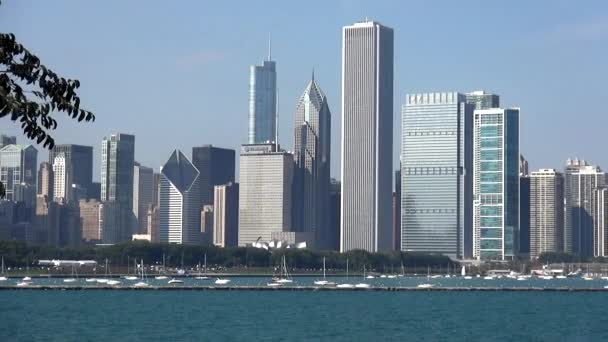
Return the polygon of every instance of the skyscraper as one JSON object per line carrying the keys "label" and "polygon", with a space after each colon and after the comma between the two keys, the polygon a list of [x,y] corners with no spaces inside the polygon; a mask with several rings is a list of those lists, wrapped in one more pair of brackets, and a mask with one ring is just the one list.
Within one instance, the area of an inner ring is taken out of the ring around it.
{"label": "skyscraper", "polygon": [[235,150],[215,147],[211,145],[205,145],[198,147],[192,147],[192,164],[199,170],[200,174],[199,178],[201,191],[201,201],[202,205],[213,205],[214,197],[214,186],[234,182],[235,178]]}
{"label": "skyscraper", "polygon": [[565,180],[565,216],[564,239],[564,252],[577,254],[583,257],[589,257],[594,255],[593,241],[594,233],[594,223],[593,216],[595,205],[595,198],[594,193],[597,188],[606,185],[606,174],[597,166],[590,165],[584,160],[568,159],[564,174]]}
{"label": "skyscraper", "polygon": [[253,243],[260,239],[264,241],[272,240],[272,232],[286,232],[291,231],[293,164],[293,155],[282,150],[275,144],[242,145],[240,154],[239,215],[238,246],[243,246]]}
{"label": "skyscraper", "polygon": [[4,184],[6,191],[6,199],[11,201],[15,200],[15,187],[23,183],[30,186],[36,187],[37,167],[37,155],[38,151],[31,145],[21,145],[11,144],[5,146],[0,149],[0,181]]}
{"label": "skyscraper", "polygon": [[54,176],[52,166],[53,165],[47,162],[41,162],[40,165],[38,175],[38,194],[48,196],[48,198],[53,198],[53,194]]}
{"label": "skyscraper", "polygon": [[470,257],[472,253],[472,131],[473,106],[466,103],[466,97],[459,92],[412,94],[406,96],[406,102],[403,107],[402,128],[401,174],[402,182],[401,197],[402,227],[401,250],[408,251],[441,253],[455,257]]}
{"label": "skyscraper", "polygon": [[520,215],[519,225],[520,227],[519,248],[519,252],[522,257],[529,257],[530,251],[530,212],[531,200],[530,196],[531,188],[531,183],[528,162],[521,154],[520,156],[519,172],[520,178],[520,207],[519,211]]}
{"label": "skyscraper", "polygon": [[238,245],[238,229],[239,195],[239,183],[231,183],[227,184],[214,186],[214,218],[213,222],[214,226],[213,241],[214,245],[222,247],[234,247]]}
{"label": "skyscraper", "polygon": [[185,244],[196,244],[200,243],[201,232],[200,223],[201,214],[200,193],[199,172],[196,168],[181,151],[175,150],[165,164],[161,169],[159,212],[159,242]]}
{"label": "skyscraper", "polygon": [[69,169],[71,168],[70,160],[65,157],[64,153],[58,153],[55,157],[52,165],[53,169],[54,179],[53,187],[54,191],[54,200],[61,203],[67,203],[70,199],[70,193],[72,184],[69,173]]}
{"label": "skyscraper", "polygon": [[342,114],[341,169],[342,191],[341,218],[341,237],[340,250],[364,249],[373,252],[391,249],[392,241],[391,212],[392,180],[393,50],[393,30],[374,21],[366,21],[343,27],[342,64]]}
{"label": "skyscraper", "polygon": [[268,60],[264,61],[262,66],[254,65],[250,66],[249,97],[249,123],[248,140],[249,144],[255,144],[269,142],[276,142],[276,108],[277,104],[276,67],[276,62],[272,60],[271,55],[270,44],[269,49]]}
{"label": "skyscraper", "polygon": [[103,241],[106,243],[113,243],[121,241],[130,241],[133,233],[133,215],[132,211],[133,201],[133,176],[135,137],[132,135],[117,133],[103,139],[101,150],[101,201],[114,203],[110,206],[114,209],[109,211],[116,215],[115,220],[116,224],[113,228],[117,232],[104,232],[104,236],[115,237],[118,241]]}
{"label": "skyscraper", "polygon": [[474,205],[473,256],[478,259],[487,260],[511,260],[517,256],[519,237],[519,155],[519,108],[507,109],[494,108],[496,109],[474,110],[474,161],[473,166],[474,190]]}
{"label": "skyscraper", "polygon": [[529,221],[530,227],[530,258],[534,259],[544,252],[563,252],[564,224],[564,178],[562,174],[552,169],[541,169],[532,173],[529,179],[530,183],[530,217]]}
{"label": "skyscraper", "polygon": [[93,168],[93,146],[86,146],[70,144],[64,144],[62,145],[55,145],[49,152],[49,162],[52,166],[55,161],[55,157],[61,153],[64,157],[68,167],[66,170],[66,179],[70,180],[70,187],[74,184],[83,189],[86,189],[87,195],[91,188]]}
{"label": "skyscraper", "polygon": [[474,106],[474,109],[484,109],[499,108],[500,106],[499,95],[488,93],[482,90],[477,90],[479,91],[474,91],[466,94],[466,102]]}
{"label": "skyscraper", "polygon": [[294,159],[295,165],[294,169],[293,206],[293,231],[309,232],[315,235],[315,248],[324,249],[328,248],[329,200],[331,124],[331,116],[326,97],[315,80],[313,72],[311,80],[301,96],[295,111],[294,138]]}
{"label": "skyscraper", "polygon": [[148,229],[148,212],[149,206],[153,204],[154,198],[153,169],[148,167],[143,166],[136,162],[133,168],[134,175],[133,178],[133,212],[135,220],[136,230],[137,234],[146,234]]}
{"label": "skyscraper", "polygon": [[608,191],[608,187],[603,186],[596,189],[594,201],[595,206],[594,211],[594,221],[595,225],[594,232],[594,257],[604,257],[608,256]]}
{"label": "skyscraper", "polygon": [[395,189],[393,193],[393,249],[397,251],[401,250],[401,193],[401,169],[395,171]]}

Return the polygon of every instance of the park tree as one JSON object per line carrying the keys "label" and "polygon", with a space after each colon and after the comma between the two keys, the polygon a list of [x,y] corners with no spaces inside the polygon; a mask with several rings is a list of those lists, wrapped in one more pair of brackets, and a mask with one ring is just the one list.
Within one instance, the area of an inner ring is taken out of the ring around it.
{"label": "park tree", "polygon": [[[57,74],[43,64],[40,59],[17,41],[15,35],[11,33],[0,33],[0,119],[7,118],[20,126],[25,136],[51,150],[55,144],[51,132],[57,128],[56,114],[63,113],[73,120],[91,122],[95,120],[93,112],[81,108],[81,100],[77,92],[81,82],[77,80],[67,79]],[[0,199],[5,196],[5,186],[0,181]]]}

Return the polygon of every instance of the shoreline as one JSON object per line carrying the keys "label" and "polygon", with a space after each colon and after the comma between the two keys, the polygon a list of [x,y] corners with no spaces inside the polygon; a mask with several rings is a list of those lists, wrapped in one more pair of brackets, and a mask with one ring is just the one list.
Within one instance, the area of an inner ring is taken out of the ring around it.
{"label": "shoreline", "polygon": [[555,287],[551,288],[537,287],[438,287],[428,288],[406,287],[381,287],[359,288],[346,288],[311,286],[282,286],[278,287],[256,286],[152,286],[144,287],[122,286],[74,286],[52,285],[31,285],[22,287],[10,285],[11,286],[0,286],[0,291],[21,290],[40,290],[44,291],[49,290],[62,291],[101,290],[124,291],[301,291],[307,291],[311,292],[320,291],[357,291],[390,292],[608,292],[608,289],[602,288],[579,288]]}

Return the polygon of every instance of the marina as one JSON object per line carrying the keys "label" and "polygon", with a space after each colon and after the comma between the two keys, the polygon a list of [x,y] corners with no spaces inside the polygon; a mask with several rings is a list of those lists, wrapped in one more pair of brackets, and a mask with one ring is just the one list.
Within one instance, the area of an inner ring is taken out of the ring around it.
{"label": "marina", "polygon": [[24,289],[33,290],[176,290],[204,291],[208,290],[231,291],[256,291],[273,290],[296,291],[601,291],[608,291],[608,280],[600,277],[558,277],[536,276],[464,276],[405,276],[397,275],[372,277],[359,275],[351,276],[326,276],[319,280],[318,276],[304,275],[273,276],[211,275],[204,277],[170,275],[166,277],[146,277],[141,275],[137,277],[130,276],[100,277],[50,277],[44,276],[10,277],[0,283],[0,290]]}

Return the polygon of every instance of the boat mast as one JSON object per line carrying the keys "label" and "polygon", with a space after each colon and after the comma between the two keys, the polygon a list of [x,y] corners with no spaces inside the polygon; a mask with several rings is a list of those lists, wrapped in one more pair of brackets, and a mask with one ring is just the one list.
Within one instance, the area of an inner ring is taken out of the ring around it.
{"label": "boat mast", "polygon": [[[325,257],[323,257],[323,279],[325,279],[326,278]],[[4,264],[3,265],[4,267]]]}

